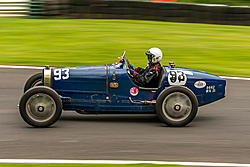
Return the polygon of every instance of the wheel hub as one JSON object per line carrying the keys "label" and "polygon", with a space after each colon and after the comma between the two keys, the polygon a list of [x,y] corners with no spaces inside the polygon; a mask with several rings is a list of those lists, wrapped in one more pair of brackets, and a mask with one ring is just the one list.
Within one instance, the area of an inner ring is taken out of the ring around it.
{"label": "wheel hub", "polygon": [[181,105],[179,104],[175,104],[174,107],[175,112],[176,111],[180,111],[181,109]]}
{"label": "wheel hub", "polygon": [[48,95],[44,93],[37,93],[32,96],[27,100],[26,107],[27,114],[30,118],[31,119],[37,122],[45,122],[51,119],[55,113],[56,111],[56,104],[53,98]]}
{"label": "wheel hub", "polygon": [[40,112],[42,112],[46,109],[42,106],[38,106],[37,110]]}
{"label": "wheel hub", "polygon": [[167,96],[163,102],[163,104],[162,109],[164,114],[169,120],[174,121],[181,121],[187,118],[191,112],[192,108],[192,103],[188,96],[186,94],[179,92],[173,92]]}

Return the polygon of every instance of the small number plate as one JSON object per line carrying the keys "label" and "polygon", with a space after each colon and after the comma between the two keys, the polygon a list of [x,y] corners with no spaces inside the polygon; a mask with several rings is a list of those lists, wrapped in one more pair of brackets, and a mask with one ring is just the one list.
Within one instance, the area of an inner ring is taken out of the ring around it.
{"label": "small number plate", "polygon": [[119,86],[119,84],[115,82],[111,82],[110,84],[110,88],[118,88]]}

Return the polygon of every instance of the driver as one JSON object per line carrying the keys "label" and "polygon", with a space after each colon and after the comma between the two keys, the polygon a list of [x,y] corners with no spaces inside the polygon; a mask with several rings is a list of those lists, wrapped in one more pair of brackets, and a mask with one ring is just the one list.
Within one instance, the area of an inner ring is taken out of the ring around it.
{"label": "driver", "polygon": [[161,64],[159,63],[162,59],[163,55],[161,50],[158,48],[151,48],[145,53],[147,56],[148,60],[148,64],[146,68],[145,69],[138,67],[135,68],[133,65],[129,64],[128,65],[130,73],[134,79],[134,80],[139,86],[146,87],[158,87],[158,82],[160,74],[162,70]]}

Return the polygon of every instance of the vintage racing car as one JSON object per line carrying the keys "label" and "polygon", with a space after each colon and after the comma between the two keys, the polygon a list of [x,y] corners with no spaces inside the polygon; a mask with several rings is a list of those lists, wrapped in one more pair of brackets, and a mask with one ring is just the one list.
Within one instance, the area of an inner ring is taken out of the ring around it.
{"label": "vintage racing car", "polygon": [[46,66],[42,73],[36,74],[29,78],[24,87],[24,94],[21,98],[19,105],[19,110],[21,115],[25,122],[34,127],[48,127],[57,121],[60,117],[63,110],[74,110],[82,114],[86,113],[90,114],[103,113],[156,113],[163,122],[169,126],[179,127],[184,126],[191,122],[195,117],[197,113],[198,107],[215,101],[225,97],[225,93],[226,81],[218,76],[194,70],[183,68],[178,68],[171,64],[168,66],[164,66],[159,78],[158,87],[151,88],[137,86],[128,70],[128,62],[124,52],[119,61],[113,64],[94,66],[56,68]]}

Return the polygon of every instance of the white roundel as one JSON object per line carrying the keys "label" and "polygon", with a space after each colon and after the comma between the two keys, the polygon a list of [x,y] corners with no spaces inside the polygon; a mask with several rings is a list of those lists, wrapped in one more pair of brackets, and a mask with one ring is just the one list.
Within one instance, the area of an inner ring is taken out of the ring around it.
{"label": "white roundel", "polygon": [[204,81],[196,81],[194,84],[195,87],[198,88],[204,88],[206,86],[206,82]]}
{"label": "white roundel", "polygon": [[186,75],[183,71],[175,70],[170,70],[168,76],[168,81],[170,85],[185,85],[187,80],[187,76]]}

